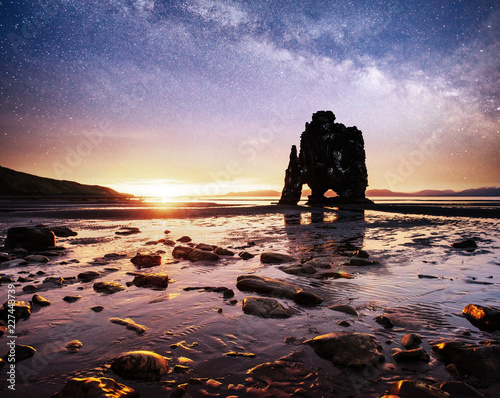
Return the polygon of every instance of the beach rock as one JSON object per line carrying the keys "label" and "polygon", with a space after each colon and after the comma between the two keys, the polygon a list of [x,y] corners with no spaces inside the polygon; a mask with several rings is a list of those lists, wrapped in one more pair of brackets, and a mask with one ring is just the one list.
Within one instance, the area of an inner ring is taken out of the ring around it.
{"label": "beach rock", "polygon": [[159,255],[143,255],[139,253],[137,253],[131,260],[131,262],[135,265],[140,268],[145,267],[151,267],[161,265],[161,256]]}
{"label": "beach rock", "polygon": [[102,306],[93,306],[95,307],[91,307],[90,309],[95,312],[98,313],[103,311],[104,309],[104,307]]}
{"label": "beach rock", "polygon": [[6,253],[0,253],[0,263],[1,263],[12,260],[11,256]]}
{"label": "beach rock", "polygon": [[168,371],[168,363],[166,358],[153,352],[147,351],[133,351],[122,354],[113,361],[111,365],[113,372],[122,377],[127,378],[133,378],[149,380],[155,380],[167,375]]}
{"label": "beach rock", "polygon": [[79,340],[72,340],[65,345],[66,350],[69,352],[74,353],[78,352],[83,345]]}
{"label": "beach rock", "polygon": [[469,345],[460,341],[446,341],[432,346],[432,349],[443,357],[448,361],[456,365],[460,368],[477,375],[500,374],[500,343],[487,340],[476,345]]}
{"label": "beach rock", "polygon": [[120,230],[115,232],[115,234],[125,236],[136,234],[142,232],[136,227],[121,227]]}
{"label": "beach rock", "polygon": [[193,249],[189,254],[186,259],[192,262],[201,261],[217,261],[221,258],[216,254],[215,253],[197,249]]}
{"label": "beach rock", "polygon": [[88,282],[92,281],[92,280],[100,277],[101,275],[101,273],[97,271],[91,270],[90,271],[86,271],[79,274],[78,274],[77,278],[83,281],[81,282]]}
{"label": "beach rock", "polygon": [[440,390],[448,393],[453,398],[485,398],[485,396],[473,387],[466,383],[458,381],[448,381],[440,384]]}
{"label": "beach rock", "polygon": [[356,316],[360,316],[359,315],[356,309],[352,306],[348,305],[344,305],[340,304],[341,305],[332,305],[328,307],[328,308],[332,310],[341,312],[352,315]]}
{"label": "beach rock", "polygon": [[257,356],[253,353],[247,352],[239,352],[231,351],[224,354],[225,356],[236,357],[254,358]]}
{"label": "beach rock", "polygon": [[[14,301],[13,306],[9,306],[9,300],[3,304],[0,310],[0,319],[7,321],[9,319],[9,315],[14,315],[15,320],[26,319],[30,317],[31,313],[31,305],[23,301]],[[13,313],[11,312],[13,308]]]}
{"label": "beach rock", "polygon": [[36,352],[36,351],[33,347],[25,345],[17,344],[16,343],[15,350],[15,362],[17,362],[33,357]]}
{"label": "beach rock", "polygon": [[5,276],[0,276],[0,283],[10,283],[14,281],[11,277]]}
{"label": "beach rock", "polygon": [[295,265],[288,265],[280,266],[279,269],[288,274],[297,275],[311,275],[316,273],[316,269],[313,267],[309,265],[305,264],[299,264]]}
{"label": "beach rock", "polygon": [[280,302],[275,299],[271,298],[251,297],[247,297],[243,299],[242,309],[244,313],[259,316],[265,318],[288,318],[292,315],[288,310],[283,307]]}
{"label": "beach rock", "polygon": [[393,322],[390,319],[383,315],[380,315],[376,317],[375,316],[374,320],[385,328],[393,328],[394,326]]}
{"label": "beach rock", "polygon": [[28,263],[26,260],[22,259],[15,259],[1,263],[2,265],[2,267],[14,267],[18,266],[27,265]]}
{"label": "beach rock", "polygon": [[111,318],[110,317],[110,322],[124,326],[129,330],[133,330],[134,331],[138,334],[142,334],[146,331],[146,327],[144,325],[140,325],[136,323],[131,319],[130,318],[122,319],[115,317]]}
{"label": "beach rock", "polygon": [[255,257],[256,256],[252,254],[245,251],[242,251],[237,255],[244,260],[248,260]]}
{"label": "beach rock", "polygon": [[304,263],[303,266],[307,265],[316,268],[328,269],[331,268],[332,261],[330,259],[323,257],[318,257],[310,260]]}
{"label": "beach rock", "polygon": [[56,245],[56,241],[54,233],[49,228],[15,227],[8,229],[6,241],[5,242],[5,247],[13,249],[18,248],[22,248],[29,251],[46,250],[51,247]]}
{"label": "beach rock", "polygon": [[46,263],[50,261],[49,258],[46,257],[42,255],[29,255],[24,258],[24,259],[29,262],[33,262]]}
{"label": "beach rock", "polygon": [[134,277],[133,284],[138,287],[146,287],[160,289],[165,289],[168,285],[169,279],[167,274],[159,273],[149,273],[145,274],[139,274]]}
{"label": "beach rock", "polygon": [[266,277],[254,275],[242,275],[237,278],[237,288],[242,291],[248,291],[280,297],[289,298],[300,304],[305,303],[309,305],[319,304],[324,300],[313,293],[305,292],[299,286],[286,282]]}
{"label": "beach rock", "polygon": [[353,255],[354,257],[365,258],[363,259],[369,258],[369,253],[363,250],[357,250]]}
{"label": "beach rock", "polygon": [[216,247],[214,251],[215,254],[222,256],[234,256],[235,253],[227,249],[220,247]]}
{"label": "beach rock", "polygon": [[194,249],[190,247],[180,246],[176,246],[173,250],[172,255],[174,258],[179,259],[187,259],[189,255]]}
{"label": "beach rock", "polygon": [[412,349],[418,347],[422,342],[421,338],[417,335],[413,333],[409,333],[404,335],[401,339],[401,344],[407,349]]}
{"label": "beach rock", "polygon": [[260,255],[260,260],[262,263],[279,264],[289,262],[296,261],[296,259],[286,254],[269,252],[265,252]]}
{"label": "beach rock", "polygon": [[389,389],[388,394],[394,395],[401,398],[451,398],[450,394],[447,393],[436,388],[420,382],[409,380],[402,380],[392,384]]}
{"label": "beach rock", "polygon": [[184,243],[192,242],[191,241],[193,240],[188,236],[183,236],[176,240],[179,242]]}
{"label": "beach rock", "polygon": [[57,226],[55,227],[50,227],[50,230],[54,233],[56,237],[69,237],[76,236],[79,234],[68,227],[66,226]]}
{"label": "beach rock", "polygon": [[60,277],[48,277],[43,280],[43,284],[52,284],[60,286],[63,285],[64,281],[64,278]]}
{"label": "beach rock", "polygon": [[39,287],[35,285],[27,285],[25,286],[24,286],[22,290],[24,291],[22,292],[31,292],[39,290]]}
{"label": "beach rock", "polygon": [[206,251],[210,251],[208,252],[214,251],[217,247],[218,246],[212,245],[211,245],[203,243],[200,243],[195,246],[195,249]]}
{"label": "beach rock", "polygon": [[492,307],[488,307],[475,304],[469,304],[462,311],[465,316],[473,325],[477,326],[480,330],[491,331],[500,330],[500,309]]}
{"label": "beach rock", "polygon": [[418,361],[429,362],[430,357],[424,349],[420,347],[421,348],[417,348],[409,350],[402,350],[395,352],[392,356],[396,362],[407,362]]}
{"label": "beach rock", "polygon": [[65,385],[62,390],[52,396],[51,398],[139,398],[139,394],[131,388],[117,382],[110,378],[96,378],[90,377],[88,378],[72,378],[66,381]]}
{"label": "beach rock", "polygon": [[303,343],[311,346],[318,356],[324,359],[331,360],[334,365],[346,366],[358,369],[368,366],[374,366],[385,361],[385,357],[382,353],[382,348],[374,336],[368,334],[358,333],[346,333],[334,333],[318,336],[310,340],[307,340]]}
{"label": "beach rock", "polygon": [[457,248],[469,249],[473,249],[477,248],[477,246],[476,242],[472,239],[467,239],[465,240],[453,243],[452,246],[452,247]]}
{"label": "beach rock", "polygon": [[347,265],[352,266],[368,266],[378,264],[376,261],[371,261],[360,258],[350,258]]}
{"label": "beach rock", "polygon": [[[368,202],[365,198],[365,191],[368,183],[365,159],[364,141],[362,136],[362,132],[355,127],[347,127],[339,123],[335,123],[335,115],[330,111],[318,111],[312,115],[312,123],[307,123],[300,139],[300,152],[297,157],[297,146],[292,146],[289,163],[285,173],[285,183],[279,204],[297,204],[301,197],[302,188],[303,184],[308,184],[311,189],[308,204],[313,205],[323,205],[327,203]],[[332,202],[323,196],[330,188],[338,194],[338,198]]]}
{"label": "beach rock", "polygon": [[97,292],[101,293],[112,294],[121,291],[125,290],[124,286],[116,282],[108,282],[100,281],[102,282],[97,282],[93,285],[93,289]]}
{"label": "beach rock", "polygon": [[69,303],[73,303],[81,299],[83,297],[79,295],[69,295],[64,297],[63,296],[63,300]]}
{"label": "beach rock", "polygon": [[171,246],[175,246],[175,241],[168,239],[160,239],[159,242],[165,244],[163,245]]}

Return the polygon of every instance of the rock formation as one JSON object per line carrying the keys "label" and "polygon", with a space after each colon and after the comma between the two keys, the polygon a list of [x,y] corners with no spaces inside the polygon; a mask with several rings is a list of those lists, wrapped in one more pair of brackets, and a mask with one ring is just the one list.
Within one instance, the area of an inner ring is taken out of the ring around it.
{"label": "rock formation", "polygon": [[[335,115],[330,111],[320,111],[312,115],[312,123],[306,123],[305,130],[301,135],[300,152],[298,156],[296,145],[292,146],[289,163],[285,176],[285,183],[279,204],[297,204],[301,196],[303,184],[307,184],[311,189],[308,204],[315,205],[322,205],[332,203],[361,203],[370,202],[365,196],[365,191],[368,184],[363,137],[362,132],[355,127],[347,127],[340,123],[335,123]],[[325,198],[324,194],[331,189],[339,196],[333,198]]]}

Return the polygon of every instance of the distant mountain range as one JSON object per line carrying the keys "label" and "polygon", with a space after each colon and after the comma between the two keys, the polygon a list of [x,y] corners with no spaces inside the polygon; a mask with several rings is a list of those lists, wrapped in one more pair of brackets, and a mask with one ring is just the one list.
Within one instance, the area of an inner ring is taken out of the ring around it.
{"label": "distant mountain range", "polygon": [[41,177],[17,171],[0,166],[0,196],[60,196],[58,197],[79,196],[110,197],[119,197],[132,196],[122,194],[110,188],[96,185],[86,185],[75,182]]}
{"label": "distant mountain range", "polygon": [[[484,188],[469,189],[460,191],[448,190],[423,190],[416,192],[407,193],[403,192],[396,192],[385,189],[374,189],[366,191],[366,197],[437,197],[441,196],[462,197],[500,197],[500,187],[482,187]],[[280,197],[281,192],[274,190],[258,190],[260,191],[236,192],[231,192],[224,196],[239,197]],[[311,190],[307,189],[302,191],[302,196],[306,197],[311,194]],[[335,194],[331,191],[327,192],[326,196],[335,196]]]}

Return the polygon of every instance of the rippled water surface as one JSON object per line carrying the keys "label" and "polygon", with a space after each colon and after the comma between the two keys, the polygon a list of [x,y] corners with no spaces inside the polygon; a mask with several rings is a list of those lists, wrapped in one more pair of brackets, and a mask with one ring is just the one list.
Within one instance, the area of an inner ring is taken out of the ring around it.
{"label": "rippled water surface", "polygon": [[[39,292],[53,304],[34,311],[30,318],[17,324],[17,343],[33,346],[37,351],[34,357],[18,364],[16,396],[47,397],[61,389],[68,377],[108,376],[133,388],[146,397],[166,396],[172,387],[195,377],[216,379],[222,382],[219,393],[226,397],[228,384],[245,384],[247,370],[263,362],[274,361],[297,350],[305,350],[310,367],[333,377],[346,372],[319,358],[309,347],[300,344],[304,339],[336,331],[372,332],[383,345],[386,362],[378,378],[366,383],[339,382],[340,396],[358,393],[382,393],[396,376],[420,373],[423,378],[450,379],[442,363],[433,357],[429,364],[400,367],[391,357],[391,349],[400,346],[399,339],[408,332],[416,332],[424,338],[423,346],[431,356],[430,342],[444,338],[458,338],[470,342],[498,338],[498,332],[481,332],[460,315],[463,307],[470,303],[500,307],[499,281],[500,237],[498,220],[400,215],[377,212],[287,210],[284,214],[272,212],[268,214],[120,221],[43,218],[34,214],[29,218],[16,219],[14,214],[3,217],[2,237],[10,226],[39,224],[66,225],[78,232],[78,237],[58,238],[58,244],[66,247],[65,254],[47,263],[0,269],[2,274],[17,278],[43,270],[45,275],[35,277],[35,282],[17,283],[17,299],[29,301],[33,293],[22,293],[23,285],[38,284],[50,276],[74,277],[83,271],[96,270],[104,273],[100,280],[125,284],[134,278],[127,272],[138,271],[129,259],[137,253],[161,253],[163,265],[140,271],[168,273],[171,281],[167,289],[161,291],[131,286],[124,291],[109,295],[97,293],[92,288],[94,282],[83,283],[79,281]],[[288,319],[263,319],[242,313],[240,301],[249,294],[236,289],[237,276],[250,273],[282,279],[299,285],[323,297],[324,301],[319,307],[301,307],[290,300],[279,299],[284,306],[295,310],[295,315]],[[170,358],[170,364],[187,364],[191,370],[186,374],[172,373],[162,381],[148,382],[121,379],[109,370],[110,360],[129,350],[150,350]],[[216,263],[177,261],[172,258],[172,246],[145,244],[162,238],[177,239],[185,234],[195,242],[227,247],[238,253],[249,241],[256,244],[244,249],[257,256],[246,261],[237,257],[224,257]],[[265,251],[288,253],[303,262],[314,257],[328,257],[334,270],[345,270],[353,279],[324,279],[286,274],[277,266],[260,263],[259,254]],[[361,249],[367,251],[378,264],[369,266],[345,266],[350,254]],[[234,290],[237,303],[233,304],[219,293],[182,289],[202,286],[223,286]],[[147,328],[142,336],[108,320],[112,317],[129,318]],[[327,309],[331,304],[350,304],[357,308],[361,316],[355,317]],[[479,247],[473,251],[453,249],[451,243],[467,238],[475,238]],[[381,313],[390,317],[396,326],[386,330],[372,319]],[[79,353],[69,354],[63,346],[76,338],[84,344]],[[121,237],[114,233],[123,226],[138,227],[141,233]],[[255,358],[231,357],[223,355],[230,351],[254,352]],[[82,295],[82,300],[67,304],[62,298],[68,295]],[[126,255],[115,259],[103,258],[108,252]],[[0,339],[0,354],[6,352],[5,337]],[[89,309],[98,304],[105,308],[99,314]],[[348,328],[337,325],[342,319],[351,322]],[[4,377],[0,386],[5,391]]]}

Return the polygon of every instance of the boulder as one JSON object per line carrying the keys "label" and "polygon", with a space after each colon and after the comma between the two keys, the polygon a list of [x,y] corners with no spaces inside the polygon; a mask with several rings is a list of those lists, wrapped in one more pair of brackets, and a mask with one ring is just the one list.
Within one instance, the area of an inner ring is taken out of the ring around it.
{"label": "boulder", "polygon": [[63,300],[69,303],[73,303],[81,299],[83,297],[79,295],[69,295],[64,297],[63,296]]}
{"label": "boulder", "polygon": [[213,251],[218,247],[214,245],[211,245],[203,243],[200,243],[195,246],[195,249],[212,252]]}
{"label": "boulder", "polygon": [[221,258],[216,254],[215,253],[197,249],[193,249],[189,254],[186,259],[192,262],[201,261],[217,261]]}
{"label": "boulder", "polygon": [[281,264],[283,263],[296,261],[297,260],[293,257],[286,254],[269,252],[265,252],[260,255],[260,260],[262,263],[277,264]]}
{"label": "boulder", "polygon": [[291,312],[284,308],[280,302],[275,299],[271,298],[253,297],[246,297],[243,301],[242,308],[244,313],[259,316],[265,318],[288,318],[291,316]]}
{"label": "boulder", "polygon": [[467,239],[457,242],[453,243],[451,246],[455,248],[472,249],[478,248],[476,242],[472,239]]}
{"label": "boulder", "polygon": [[66,381],[65,385],[62,390],[52,396],[51,398],[139,398],[139,394],[131,388],[117,382],[110,378],[96,378],[90,377],[88,378],[72,378]]}
{"label": "boulder", "polygon": [[408,350],[402,350],[395,352],[392,356],[396,362],[409,362],[418,361],[429,362],[430,357],[427,353],[423,348],[419,347],[414,349]]}
{"label": "boulder", "polygon": [[261,276],[253,275],[242,275],[237,278],[237,288],[242,291],[247,291],[265,294],[268,295],[280,297],[289,298],[300,304],[306,303],[309,304],[319,304],[324,300],[313,293],[305,292],[299,286],[279,280]]}
{"label": "boulder", "polygon": [[304,263],[303,266],[308,265],[317,268],[327,269],[331,268],[332,261],[330,259],[323,257],[318,257],[310,260]]}
{"label": "boulder", "polygon": [[436,388],[420,382],[409,380],[402,380],[392,384],[389,389],[388,394],[394,395],[401,398],[451,398],[450,394],[447,393]]}
{"label": "boulder", "polygon": [[159,273],[148,273],[144,274],[139,274],[134,277],[133,284],[138,287],[146,287],[160,289],[165,289],[168,285],[169,279],[167,274]]}
{"label": "boulder", "polygon": [[346,366],[358,369],[368,366],[374,366],[385,361],[385,357],[382,353],[382,348],[374,336],[369,334],[357,333],[334,333],[318,336],[310,340],[306,340],[304,344],[310,345],[319,357],[329,360],[335,365]]}
{"label": "boulder", "polygon": [[[298,156],[296,145],[292,146],[289,163],[285,173],[285,182],[279,204],[297,204],[301,197],[302,187],[306,183],[311,189],[308,204],[313,205],[318,205],[342,203],[358,203],[371,202],[365,198],[365,192],[368,182],[365,158],[364,142],[361,131],[354,127],[348,127],[339,123],[335,123],[336,118],[332,111],[318,111],[312,115],[312,123],[306,123],[305,130],[300,137],[300,152]],[[338,198],[325,198],[324,194],[330,189],[337,193]]]}
{"label": "boulder", "polygon": [[404,335],[401,339],[401,344],[407,349],[412,349],[418,347],[422,342],[421,338],[417,335],[413,333],[409,333]]}
{"label": "boulder", "polygon": [[167,375],[168,371],[168,363],[166,358],[153,352],[147,351],[133,351],[122,354],[113,361],[111,365],[113,372],[122,377],[127,378],[133,378],[149,380],[155,380]]}
{"label": "boulder", "polygon": [[454,364],[468,372],[478,375],[482,375],[493,374],[498,375],[500,372],[500,346],[497,342],[487,341],[482,342],[476,345],[472,344],[467,344],[460,341],[445,341],[434,345],[433,344],[432,349],[443,357],[448,361]]}
{"label": "boulder", "polygon": [[64,226],[55,226],[57,227],[52,227],[50,228],[57,238],[58,237],[70,237],[79,235],[74,231],[69,228],[70,227]]}
{"label": "boulder", "polygon": [[177,259],[187,259],[189,255],[194,249],[190,247],[181,246],[177,246],[173,249],[172,254],[172,256]]}
{"label": "boulder", "polygon": [[348,305],[344,305],[340,304],[341,305],[334,305],[327,307],[332,310],[341,312],[352,315],[356,316],[360,316],[359,315],[356,309],[352,306]]}
{"label": "boulder", "polygon": [[[30,317],[31,313],[31,305],[23,301],[14,301],[14,303],[9,303],[14,305],[10,306],[8,301],[5,302],[0,310],[0,319],[7,321],[9,319],[9,315],[14,315],[15,320],[26,319]],[[12,312],[13,309],[13,314]]]}
{"label": "boulder", "polygon": [[36,351],[33,347],[25,345],[17,344],[15,346],[15,362],[18,362],[32,357],[35,355]]}
{"label": "boulder", "polygon": [[34,294],[31,301],[33,305],[44,306],[48,306],[52,303],[51,302],[38,294]]}
{"label": "boulder", "polygon": [[48,228],[17,227],[13,227],[8,230],[5,242],[5,247],[13,249],[18,248],[22,248],[31,251],[46,250],[51,247],[56,246],[56,241],[54,233]]}
{"label": "boulder", "polygon": [[238,253],[238,256],[244,260],[248,260],[255,257],[256,256],[250,253],[245,251],[240,251],[242,252]]}
{"label": "boulder", "polygon": [[83,281],[81,282],[89,282],[94,279],[99,278],[101,275],[101,273],[97,271],[91,270],[90,271],[86,271],[79,274],[78,274],[77,278]]}
{"label": "boulder", "polygon": [[475,304],[469,304],[462,311],[464,315],[470,322],[481,330],[490,331],[500,330],[500,309],[492,307],[483,306]]}
{"label": "boulder", "polygon": [[139,253],[137,253],[131,260],[131,262],[135,265],[140,268],[143,267],[151,267],[161,265],[161,256],[159,255],[143,255]]}
{"label": "boulder", "polygon": [[222,256],[234,256],[235,253],[225,248],[220,247],[216,247],[214,251],[215,254]]}
{"label": "boulder", "polygon": [[112,294],[120,291],[125,290],[125,287],[120,284],[116,282],[110,282],[100,281],[102,282],[97,282],[93,285],[93,289],[97,292],[109,294]]}

